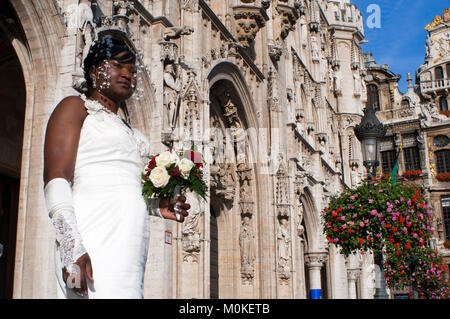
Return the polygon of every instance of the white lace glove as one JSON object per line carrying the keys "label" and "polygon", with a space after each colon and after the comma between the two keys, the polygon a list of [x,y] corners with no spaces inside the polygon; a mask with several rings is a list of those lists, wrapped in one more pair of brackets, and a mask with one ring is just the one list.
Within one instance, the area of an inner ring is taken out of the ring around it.
{"label": "white lace glove", "polygon": [[163,217],[160,212],[159,204],[160,200],[159,198],[149,198],[148,201],[148,210],[150,215],[152,216],[156,216],[162,218],[164,218]]}
{"label": "white lace glove", "polygon": [[58,248],[60,255],[62,264],[66,269],[69,274],[77,273],[77,268],[74,267],[74,264],[86,251],[83,245],[82,240],[77,227],[73,203],[71,186],[65,178],[55,178],[48,182],[44,190],[46,203],[49,215],[56,230],[56,240],[58,244]]}

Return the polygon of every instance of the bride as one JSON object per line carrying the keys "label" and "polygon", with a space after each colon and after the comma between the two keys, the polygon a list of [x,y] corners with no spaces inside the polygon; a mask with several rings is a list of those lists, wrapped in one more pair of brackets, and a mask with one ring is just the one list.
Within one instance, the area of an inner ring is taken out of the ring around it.
{"label": "bride", "polygon": [[[65,298],[142,298],[144,273],[148,249],[149,231],[149,210],[142,195],[141,174],[150,147],[146,138],[118,115],[119,108],[133,94],[136,84],[136,53],[121,39],[111,35],[106,35],[93,44],[84,62],[84,72],[88,87],[87,96],[67,96],[56,106],[48,122],[44,150],[44,192],[49,215],[56,230],[56,266],[59,285],[58,296]],[[150,214],[183,222],[190,207],[183,195],[170,202],[166,198],[150,208]]]}

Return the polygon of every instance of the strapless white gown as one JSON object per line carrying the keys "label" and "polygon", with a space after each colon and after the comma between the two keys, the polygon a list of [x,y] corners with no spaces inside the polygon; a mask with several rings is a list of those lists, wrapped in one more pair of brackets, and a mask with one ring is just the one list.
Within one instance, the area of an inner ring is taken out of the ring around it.
{"label": "strapless white gown", "polygon": [[[85,105],[89,114],[84,121],[81,131],[72,187],[75,213],[78,227],[85,248],[91,258],[94,282],[89,284],[88,298],[142,298],[144,274],[148,249],[149,235],[149,212],[142,195],[141,176],[149,150],[148,140],[139,131],[130,128],[115,114],[106,112],[98,103],[85,99]],[[62,281],[59,256],[55,256],[59,287],[59,297],[68,298],[78,298]]]}

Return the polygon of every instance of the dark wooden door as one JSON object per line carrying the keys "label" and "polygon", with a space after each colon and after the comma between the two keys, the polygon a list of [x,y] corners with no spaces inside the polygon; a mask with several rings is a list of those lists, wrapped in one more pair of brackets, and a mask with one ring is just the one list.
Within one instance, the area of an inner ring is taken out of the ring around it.
{"label": "dark wooden door", "polygon": [[0,259],[0,299],[8,298],[12,298],[14,270],[16,237],[17,223],[18,202],[19,186],[19,180],[0,175],[0,251],[2,251]]}
{"label": "dark wooden door", "polygon": [[219,282],[218,259],[218,232],[217,221],[216,216],[212,207],[210,209],[211,213],[210,220],[210,298],[215,299],[219,298]]}

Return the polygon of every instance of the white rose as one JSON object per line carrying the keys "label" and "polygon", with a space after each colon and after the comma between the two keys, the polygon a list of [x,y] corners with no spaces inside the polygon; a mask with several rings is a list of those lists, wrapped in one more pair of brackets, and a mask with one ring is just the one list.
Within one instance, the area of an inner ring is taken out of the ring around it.
{"label": "white rose", "polygon": [[167,171],[164,167],[155,167],[151,172],[149,178],[153,185],[158,188],[162,188],[166,186],[168,184],[170,177]]}
{"label": "white rose", "polygon": [[190,172],[194,165],[194,163],[190,160],[186,158],[182,158],[178,163],[178,166],[180,171],[183,178],[186,179],[189,177]]}
{"label": "white rose", "polygon": [[168,167],[172,164],[176,164],[178,162],[179,158],[177,154],[174,152],[166,151],[157,156],[155,160],[158,167]]}

